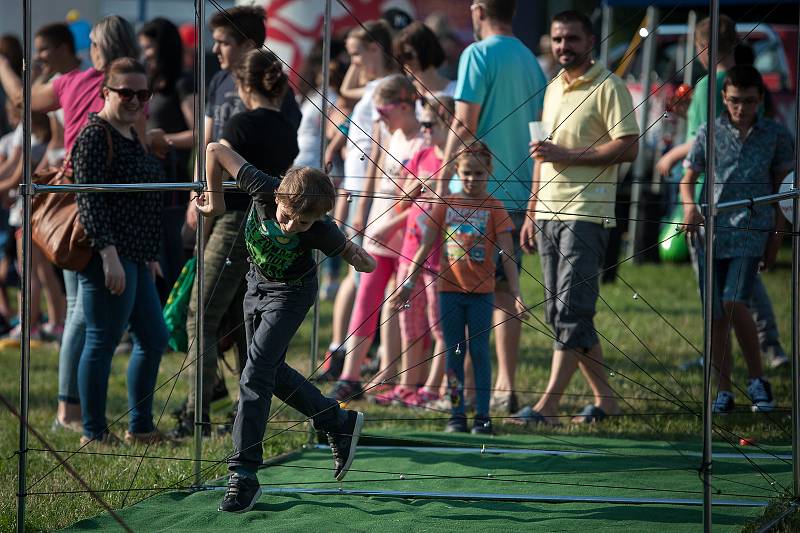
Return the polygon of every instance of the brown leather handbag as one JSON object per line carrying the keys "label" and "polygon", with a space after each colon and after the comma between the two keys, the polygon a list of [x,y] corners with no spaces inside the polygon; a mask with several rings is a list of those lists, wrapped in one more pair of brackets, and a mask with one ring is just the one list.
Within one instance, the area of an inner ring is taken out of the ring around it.
{"label": "brown leather handbag", "polygon": [[[84,227],[80,220],[75,193],[51,193],[34,195],[31,208],[31,225],[33,241],[42,251],[47,259],[55,265],[65,270],[81,271],[86,267],[91,259],[93,251]],[[41,185],[69,185],[73,184],[70,152],[60,168],[52,167],[34,174],[33,183]],[[113,147],[110,131],[104,125],[108,147],[106,166],[109,168],[113,157]]]}

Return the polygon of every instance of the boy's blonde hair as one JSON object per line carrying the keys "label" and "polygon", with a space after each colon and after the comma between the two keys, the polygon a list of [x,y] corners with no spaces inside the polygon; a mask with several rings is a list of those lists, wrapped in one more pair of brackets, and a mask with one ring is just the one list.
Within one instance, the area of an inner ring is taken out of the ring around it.
{"label": "boy's blonde hair", "polygon": [[456,154],[455,161],[456,166],[462,160],[470,158],[477,158],[482,159],[486,167],[487,172],[491,174],[493,170],[492,159],[492,155],[487,146],[482,141],[474,141],[474,142]]}
{"label": "boy's blonde hair", "polygon": [[333,209],[335,201],[335,189],[328,175],[322,171],[313,167],[303,166],[289,169],[282,180],[275,193],[276,198],[284,207],[292,217],[309,216],[320,218]]}

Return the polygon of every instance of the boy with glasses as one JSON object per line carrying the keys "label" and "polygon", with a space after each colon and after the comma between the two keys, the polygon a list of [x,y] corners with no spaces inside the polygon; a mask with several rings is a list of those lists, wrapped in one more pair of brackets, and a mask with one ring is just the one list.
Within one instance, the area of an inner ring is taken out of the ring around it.
{"label": "boy with glasses", "polygon": [[[773,230],[779,229],[781,219],[774,216],[775,206],[756,206],[751,209],[725,211],[718,214],[714,258],[715,279],[712,335],[713,339],[712,363],[718,382],[718,393],[712,409],[718,413],[730,413],[735,406],[731,383],[732,362],[729,338],[730,327],[734,328],[747,364],[749,378],[747,390],[753,412],[771,411],[775,405],[769,382],[763,376],[756,326],[747,306],[758,272],[774,263],[781,237]],[[716,120],[716,172],[714,194],[715,203],[753,198],[775,192],[793,164],[793,149],[789,133],[780,123],[759,115],[758,109],[763,100],[765,89],[760,73],[753,66],[736,66],[728,70],[722,89],[724,110]],[[684,203],[684,225],[689,236],[703,238],[702,224],[704,220],[695,202],[695,182],[706,166],[707,123],[699,128],[690,152],[685,162],[686,171],[681,182],[681,196]],[[702,294],[705,263],[704,246],[698,244],[697,249]]]}

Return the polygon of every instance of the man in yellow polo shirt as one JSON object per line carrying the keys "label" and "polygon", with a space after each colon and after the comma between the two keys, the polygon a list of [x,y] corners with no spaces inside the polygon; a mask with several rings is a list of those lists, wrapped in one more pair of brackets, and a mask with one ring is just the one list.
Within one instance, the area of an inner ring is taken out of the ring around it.
{"label": "man in yellow polo shirt", "polygon": [[594,401],[573,418],[573,422],[594,422],[619,412],[619,407],[608,384],[601,346],[593,322],[599,287],[598,279],[603,263],[609,228],[615,225],[614,211],[620,162],[634,161],[638,152],[638,130],[630,94],[623,82],[590,57],[595,40],[589,19],[576,11],[564,11],[553,18],[550,35],[553,55],[562,69],[545,92],[543,120],[551,132],[551,141],[531,143],[531,153],[535,160],[532,193],[525,222],[520,233],[520,244],[528,253],[538,249],[542,263],[546,317],[553,330],[555,340],[551,374],[546,391],[537,403],[516,413],[516,421],[546,423],[558,414],[558,404],[573,374],[579,368],[593,391]]}

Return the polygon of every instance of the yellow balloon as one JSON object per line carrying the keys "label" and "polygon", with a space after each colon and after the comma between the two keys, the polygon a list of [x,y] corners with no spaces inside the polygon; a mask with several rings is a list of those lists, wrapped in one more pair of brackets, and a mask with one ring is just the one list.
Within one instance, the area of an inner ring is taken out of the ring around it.
{"label": "yellow balloon", "polygon": [[80,12],[76,9],[72,9],[70,10],[69,10],[66,16],[66,20],[69,22],[74,22],[80,19]]}

